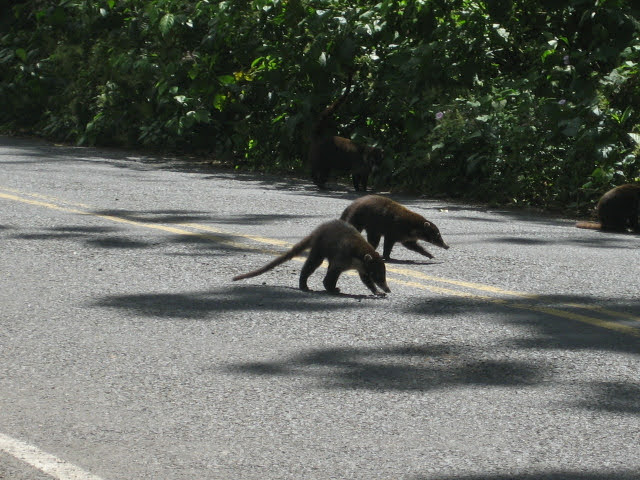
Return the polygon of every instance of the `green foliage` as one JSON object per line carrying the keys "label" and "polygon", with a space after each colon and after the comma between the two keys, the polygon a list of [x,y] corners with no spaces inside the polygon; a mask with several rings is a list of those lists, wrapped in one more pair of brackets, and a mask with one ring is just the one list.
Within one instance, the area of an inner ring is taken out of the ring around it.
{"label": "green foliage", "polygon": [[315,115],[340,94],[350,73],[354,74],[354,91],[336,116],[339,134],[385,148],[385,170],[377,179],[378,185],[495,202],[585,208],[607,188],[640,177],[640,38],[639,7],[630,0],[453,0],[247,0],[209,1],[161,0],[33,1],[0,2],[4,14],[0,22],[0,124],[5,131],[27,131],[82,144],[134,145],[213,154],[250,168],[287,170],[303,168],[311,123]]}

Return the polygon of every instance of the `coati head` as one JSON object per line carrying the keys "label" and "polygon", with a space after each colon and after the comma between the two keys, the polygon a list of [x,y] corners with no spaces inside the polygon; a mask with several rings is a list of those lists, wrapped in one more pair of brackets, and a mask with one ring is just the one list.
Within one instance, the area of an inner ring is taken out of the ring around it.
{"label": "coati head", "polygon": [[364,268],[364,275],[367,276],[386,293],[390,293],[390,290],[386,282],[386,268],[383,260],[379,253],[375,252],[372,254],[367,253],[363,258]]}
{"label": "coati head", "polygon": [[422,229],[417,232],[417,237],[422,240],[426,241],[441,248],[448,249],[449,247],[443,240],[439,231],[436,225],[428,221],[425,221]]}

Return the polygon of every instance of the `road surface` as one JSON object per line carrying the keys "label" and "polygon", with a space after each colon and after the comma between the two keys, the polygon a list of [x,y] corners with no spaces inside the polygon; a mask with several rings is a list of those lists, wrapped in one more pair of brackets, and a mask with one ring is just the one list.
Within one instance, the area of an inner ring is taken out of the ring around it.
{"label": "road surface", "polygon": [[234,173],[131,152],[66,147],[32,140],[0,137],[0,479],[141,479],[400,479],[423,480],[640,479],[640,237],[576,229],[572,220],[409,197],[393,197],[437,224],[450,250],[426,246],[435,257],[432,261],[396,245],[387,273],[391,293],[384,298],[374,298],[355,275],[342,275],[338,297],[323,293],[321,269],[310,278],[311,294],[297,289],[301,260],[295,259],[259,277],[232,283],[232,277],[263,265],[326,220],[336,218],[356,196],[345,188],[320,193],[306,180]]}

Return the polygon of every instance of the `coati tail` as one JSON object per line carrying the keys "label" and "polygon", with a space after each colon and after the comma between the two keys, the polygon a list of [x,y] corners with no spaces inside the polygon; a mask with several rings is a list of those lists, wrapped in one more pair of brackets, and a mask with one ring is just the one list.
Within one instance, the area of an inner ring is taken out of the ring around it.
{"label": "coati tail", "polygon": [[337,108],[345,102],[350,93],[352,84],[353,73],[351,71],[348,76],[344,93],[330,105],[321,112],[313,127],[313,134],[320,137],[327,129],[328,120],[333,114]]}
{"label": "coati tail", "polygon": [[235,276],[232,280],[235,281],[258,276],[293,258],[309,248],[312,240],[311,236],[306,237],[295,245],[287,252],[279,256],[264,266],[258,269],[248,273]]}
{"label": "coati tail", "polygon": [[579,222],[574,225],[578,228],[587,229],[599,230],[603,228],[602,227],[601,223],[593,222]]}

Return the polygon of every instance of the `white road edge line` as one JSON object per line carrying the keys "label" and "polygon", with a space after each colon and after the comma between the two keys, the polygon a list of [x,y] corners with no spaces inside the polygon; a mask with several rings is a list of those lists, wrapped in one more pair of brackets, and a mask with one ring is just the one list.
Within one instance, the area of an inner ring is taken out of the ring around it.
{"label": "white road edge line", "polygon": [[0,450],[45,473],[59,480],[103,480],[102,478],[87,472],[78,467],[45,452],[34,446],[0,433]]}

